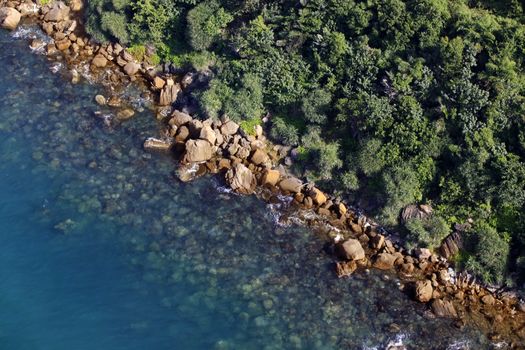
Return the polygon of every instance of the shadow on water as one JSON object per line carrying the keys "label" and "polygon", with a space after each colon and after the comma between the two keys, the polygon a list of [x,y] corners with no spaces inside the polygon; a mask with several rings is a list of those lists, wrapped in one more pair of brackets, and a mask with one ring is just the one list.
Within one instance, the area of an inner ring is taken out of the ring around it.
{"label": "shadow on water", "polygon": [[305,227],[279,226],[267,206],[253,197],[242,197],[219,190],[216,179],[207,177],[190,184],[179,183],[172,178],[173,164],[167,156],[146,154],[140,146],[146,137],[156,135],[158,126],[147,110],[121,125],[112,119],[111,110],[102,109],[92,101],[98,87],[84,83],[74,86],[52,72],[44,57],[30,53],[25,42],[2,32],[0,36],[0,158],[0,274],[0,349],[280,349],[287,348],[338,349],[371,349],[402,342],[409,348],[461,349],[467,343],[472,350],[487,347],[486,340],[473,329],[456,330],[448,320],[426,319],[424,307],[408,300],[399,290],[395,278],[376,272],[357,274],[350,279],[336,279],[330,267],[330,259],[323,251],[323,242]]}

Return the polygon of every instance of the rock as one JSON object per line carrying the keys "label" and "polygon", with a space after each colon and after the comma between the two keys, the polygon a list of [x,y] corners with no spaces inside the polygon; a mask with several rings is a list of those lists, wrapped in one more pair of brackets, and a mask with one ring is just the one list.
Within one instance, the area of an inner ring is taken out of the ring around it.
{"label": "rock", "polygon": [[424,260],[430,258],[432,255],[431,251],[427,248],[416,248],[414,251],[414,256],[420,260]]}
{"label": "rock", "polygon": [[382,249],[385,244],[385,240],[383,235],[379,234],[376,234],[376,235],[370,238],[370,247],[377,250]]}
{"label": "rock", "polygon": [[220,128],[221,133],[224,135],[232,135],[236,134],[239,128],[239,125],[234,122],[230,120],[223,124]]}
{"label": "rock", "polygon": [[166,82],[161,78],[157,76],[153,79],[153,87],[158,90],[160,90],[165,86]]}
{"label": "rock", "polygon": [[69,39],[65,38],[64,39],[56,41],[55,44],[58,50],[63,51],[67,50],[71,46],[71,42]]}
{"label": "rock", "polygon": [[114,95],[110,97],[107,102],[107,105],[113,107],[119,107],[122,105],[122,101],[120,97]]}
{"label": "rock", "polygon": [[184,125],[183,124],[180,128],[179,126],[175,139],[178,142],[184,142],[189,138],[190,132],[188,127]]}
{"label": "rock", "polygon": [[60,22],[65,20],[68,19],[70,9],[65,3],[61,1],[58,1],[54,3],[52,8],[47,13],[44,18],[45,21]]}
{"label": "rock", "polygon": [[19,23],[21,18],[21,14],[16,9],[8,7],[4,7],[0,8],[0,27],[4,29],[11,30],[12,30],[16,29]]}
{"label": "rock", "polygon": [[263,134],[263,130],[262,126],[258,124],[258,125],[255,126],[255,133],[257,137],[261,137]]}
{"label": "rock", "polygon": [[159,104],[159,105],[163,106],[167,106],[170,105],[177,100],[178,95],[181,90],[180,85],[178,84],[166,84],[162,89],[160,93]]}
{"label": "rock", "polygon": [[462,240],[460,232],[456,232],[458,231],[452,233],[444,239],[441,245],[439,250],[441,255],[447,259],[457,254],[463,246]]}
{"label": "rock", "polygon": [[129,76],[133,76],[134,75],[140,70],[141,66],[140,64],[133,62],[128,62],[123,68],[125,73]]}
{"label": "rock", "polygon": [[186,73],[184,76],[181,80],[181,84],[183,88],[184,89],[188,88],[193,82],[195,73],[191,72]]}
{"label": "rock", "polygon": [[350,261],[348,262],[336,262],[336,273],[338,277],[339,278],[349,276],[357,269],[357,265],[355,261]]}
{"label": "rock", "polygon": [[339,258],[345,260],[360,260],[365,258],[365,253],[359,241],[355,239],[349,239],[345,241],[336,245],[335,250],[336,253]]}
{"label": "rock", "polygon": [[256,149],[253,153],[250,160],[251,160],[251,162],[257,165],[260,165],[266,163],[269,159],[269,158],[266,152],[260,149]]}
{"label": "rock", "polygon": [[96,103],[100,105],[105,105],[106,103],[106,98],[102,95],[96,95],[95,98]]}
{"label": "rock", "polygon": [[327,200],[327,198],[325,194],[323,192],[316,188],[314,188],[310,191],[309,195],[313,200],[315,204],[319,205],[323,205]]}
{"label": "rock", "polygon": [[185,149],[185,153],[183,159],[183,163],[202,162],[206,161],[211,159],[213,155],[213,151],[212,146],[208,141],[204,140],[190,140],[186,142]]}
{"label": "rock", "polygon": [[36,13],[38,13],[38,7],[35,6],[34,3],[33,3],[24,2],[19,5],[16,8],[20,13],[22,17],[24,17],[32,15]]}
{"label": "rock", "polygon": [[[81,0],[70,0],[69,2],[69,6],[72,11],[77,12],[83,9],[83,1]],[[117,52],[116,54],[118,54]]]}
{"label": "rock", "polygon": [[405,263],[401,265],[401,272],[407,275],[409,275],[413,273],[415,269],[413,263]]}
{"label": "rock", "polygon": [[488,306],[494,305],[495,301],[495,299],[491,294],[487,294],[481,298],[481,302],[486,305],[490,305]]}
{"label": "rock", "polygon": [[[331,214],[330,210],[326,208],[321,207],[317,209],[317,213],[322,216],[329,217],[331,216]],[[312,201],[313,203],[313,200]]]}
{"label": "rock", "polygon": [[280,178],[280,174],[278,170],[266,169],[268,170],[265,170],[261,178],[261,185],[266,186],[276,186],[276,185]]}
{"label": "rock", "polygon": [[440,283],[445,284],[449,282],[450,280],[450,276],[447,270],[445,269],[443,269],[439,271],[438,278]]}
{"label": "rock", "polygon": [[92,65],[98,68],[102,68],[106,66],[108,61],[107,60],[103,55],[99,54],[98,54],[93,58],[92,63]]}
{"label": "rock", "polygon": [[433,292],[432,282],[429,280],[424,280],[420,281],[417,281],[415,285],[415,297],[417,301],[425,303],[431,300]]}
{"label": "rock", "polygon": [[402,211],[401,214],[401,222],[402,224],[406,224],[409,220],[414,219],[422,219],[426,218],[430,216],[432,211],[431,208],[429,210],[429,206],[424,205],[422,206],[426,209],[424,210],[421,209],[421,205],[419,206],[414,204],[406,206]]}
{"label": "rock", "polygon": [[200,166],[200,164],[196,163],[190,163],[186,164],[180,165],[176,171],[176,174],[180,181],[184,182],[188,182],[193,180],[197,177],[198,177]]}
{"label": "rock", "polygon": [[378,268],[376,269],[387,270],[392,269],[397,258],[395,255],[387,253],[380,253],[376,258],[373,264],[373,267]]}
{"label": "rock", "polygon": [[431,305],[431,309],[434,314],[439,317],[444,317],[457,318],[458,316],[457,312],[454,306],[451,301],[440,299],[436,299],[432,301]]}
{"label": "rock", "polygon": [[293,193],[296,193],[301,192],[303,185],[302,181],[294,177],[289,177],[279,182],[279,185],[278,185],[281,190]]}
{"label": "rock", "polygon": [[189,115],[178,110],[175,110],[172,114],[169,123],[171,125],[176,125],[174,126],[180,127],[192,121],[192,117]]}
{"label": "rock", "polygon": [[235,156],[243,160],[248,158],[250,154],[250,148],[246,147],[240,147],[236,153]]}
{"label": "rock", "polygon": [[129,119],[134,116],[135,112],[134,110],[127,108],[126,109],[120,110],[117,113],[117,119],[121,120],[125,120]]}
{"label": "rock", "polygon": [[347,210],[346,206],[342,203],[339,203],[338,206],[338,210],[341,215],[345,215],[347,211]]}
{"label": "rock", "polygon": [[253,193],[256,187],[256,179],[254,175],[251,170],[241,163],[238,163],[232,168],[227,171],[226,175],[226,179],[232,189],[237,192],[243,194],[249,194]]}
{"label": "rock", "polygon": [[163,151],[167,151],[171,149],[172,143],[168,141],[162,140],[155,138],[149,137],[151,138],[146,139],[143,145],[143,146],[146,150]]}
{"label": "rock", "polygon": [[216,141],[216,135],[213,129],[209,125],[205,125],[201,128],[199,138],[205,140],[206,140],[212,145],[214,145]]}

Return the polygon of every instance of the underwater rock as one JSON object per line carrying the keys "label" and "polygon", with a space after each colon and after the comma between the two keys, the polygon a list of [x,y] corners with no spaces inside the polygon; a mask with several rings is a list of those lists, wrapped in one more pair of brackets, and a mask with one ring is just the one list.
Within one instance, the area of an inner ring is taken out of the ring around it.
{"label": "underwater rock", "polygon": [[171,149],[172,143],[168,141],[164,140],[162,140],[155,138],[151,137],[147,139],[146,139],[143,146],[146,150],[163,151],[167,151]]}

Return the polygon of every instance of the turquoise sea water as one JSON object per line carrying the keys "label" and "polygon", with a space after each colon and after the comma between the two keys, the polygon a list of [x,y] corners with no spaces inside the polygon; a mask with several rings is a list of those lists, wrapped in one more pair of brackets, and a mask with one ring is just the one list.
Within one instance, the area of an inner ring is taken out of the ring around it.
{"label": "turquoise sea water", "polygon": [[[11,33],[0,33],[0,349],[373,349],[383,349],[390,345],[403,343],[410,349],[488,349],[487,340],[473,328],[455,329],[450,320],[431,319],[423,306],[412,302],[400,292],[395,277],[376,272],[357,274],[350,279],[335,279],[329,256],[324,253],[322,240],[304,227],[277,224],[277,213],[254,197],[242,197],[227,192],[217,178],[207,177],[190,184],[178,183],[173,176],[174,164],[167,156],[146,154],[140,146],[146,137],[157,135],[158,125],[147,109],[128,122],[118,123],[111,116],[111,110],[101,108],[93,102],[94,95],[104,90],[84,82],[74,86],[66,80],[59,66],[30,51],[25,38],[14,38]],[[140,106],[144,102],[137,97],[134,102]],[[131,87],[126,93],[132,96],[136,94]]]}

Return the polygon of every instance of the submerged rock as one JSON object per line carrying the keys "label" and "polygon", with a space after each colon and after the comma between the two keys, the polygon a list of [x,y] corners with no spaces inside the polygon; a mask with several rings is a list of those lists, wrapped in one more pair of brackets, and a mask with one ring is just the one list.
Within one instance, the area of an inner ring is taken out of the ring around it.
{"label": "submerged rock", "polygon": [[0,8],[0,27],[4,29],[11,30],[12,30],[16,29],[20,21],[21,17],[21,15],[16,9],[8,7],[2,7],[4,8]]}
{"label": "submerged rock", "polygon": [[171,149],[172,145],[172,143],[168,141],[150,137],[150,138],[146,139],[143,146],[146,150],[163,151],[167,151]]}
{"label": "submerged rock", "polygon": [[347,262],[336,262],[336,273],[339,278],[349,276],[357,269],[357,265],[355,261],[351,261]]}

